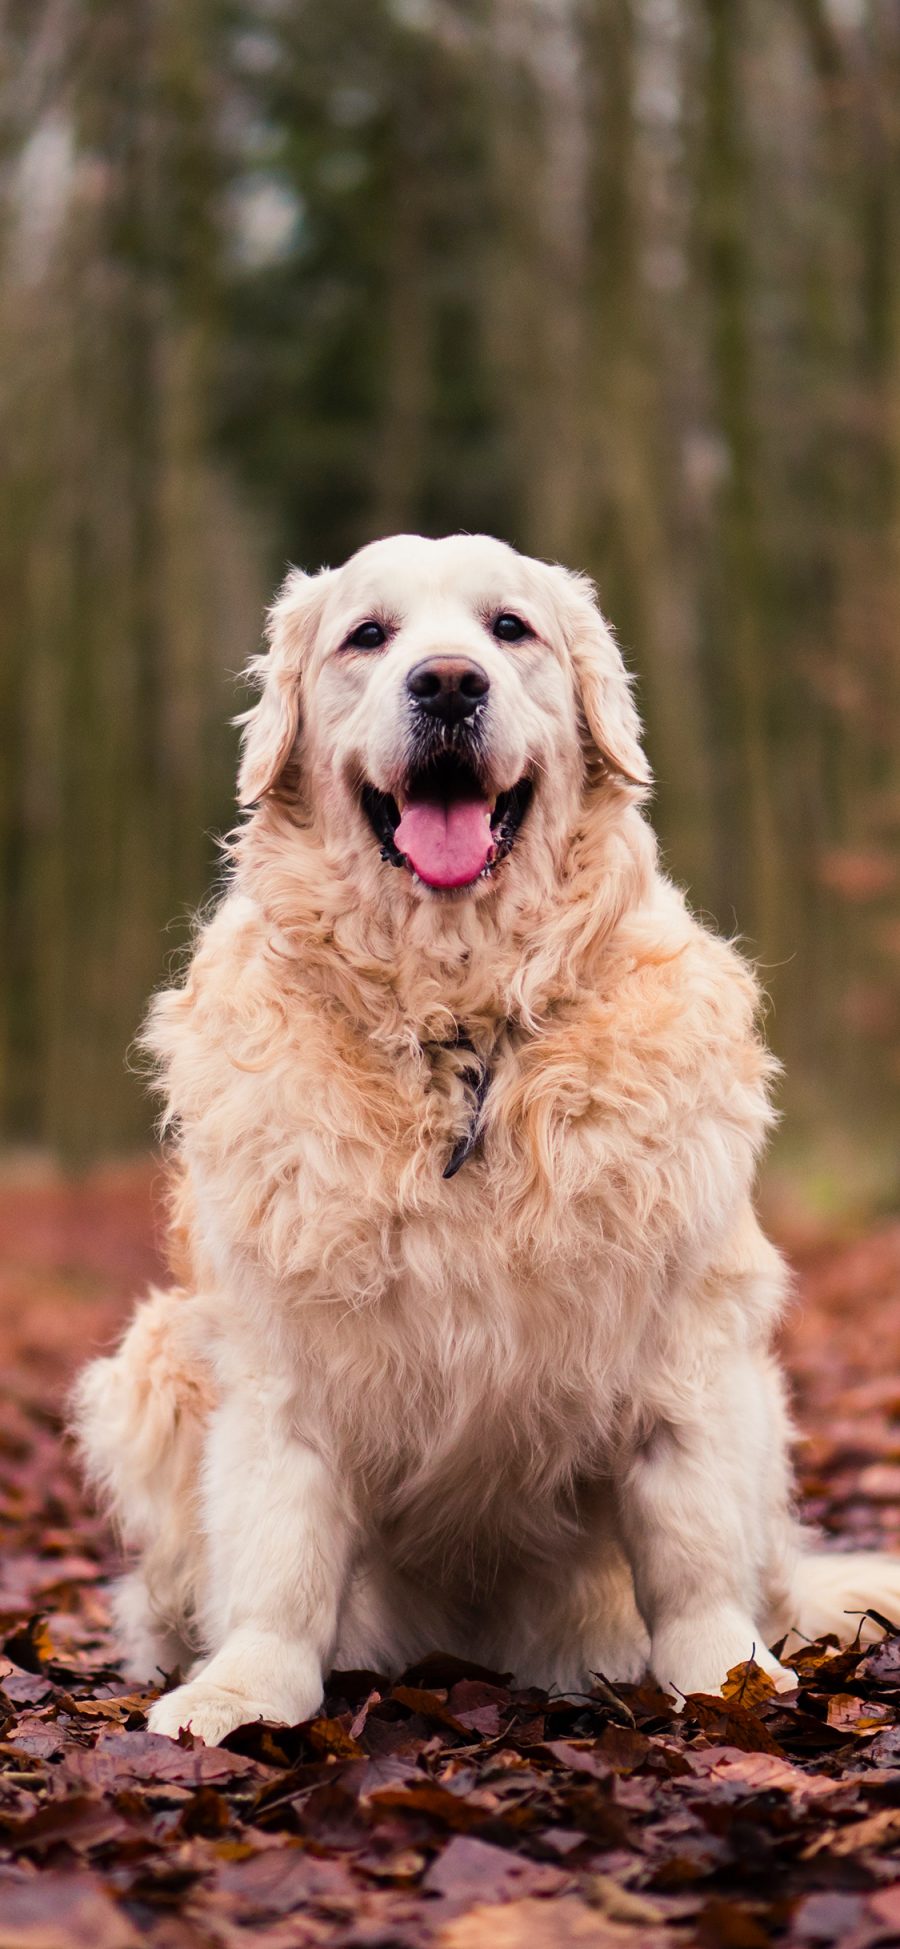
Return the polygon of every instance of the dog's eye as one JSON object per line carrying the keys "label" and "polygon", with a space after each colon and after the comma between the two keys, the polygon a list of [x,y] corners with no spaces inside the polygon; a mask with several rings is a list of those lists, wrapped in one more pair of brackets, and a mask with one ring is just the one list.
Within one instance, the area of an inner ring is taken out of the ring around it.
{"label": "dog's eye", "polygon": [[517,642],[532,634],[528,626],[519,616],[511,612],[501,612],[494,620],[492,624],[492,633],[499,640],[506,642]]}
{"label": "dog's eye", "polygon": [[359,625],[346,639],[346,646],[364,650],[374,650],[383,646],[387,640],[387,632],[381,624],[373,620],[369,620]]}

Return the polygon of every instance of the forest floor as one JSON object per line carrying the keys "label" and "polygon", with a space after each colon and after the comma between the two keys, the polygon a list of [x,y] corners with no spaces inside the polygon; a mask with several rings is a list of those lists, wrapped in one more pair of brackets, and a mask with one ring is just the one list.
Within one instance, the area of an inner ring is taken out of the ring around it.
{"label": "forest floor", "polygon": [[[865,1653],[816,1644],[797,1658],[798,1690],[774,1701],[755,1667],[738,1673],[729,1699],[691,1698],[680,1716],[652,1684],[563,1698],[512,1689],[502,1676],[433,1659],[393,1685],[369,1673],[335,1677],[321,1718],[291,1731],[251,1727],[216,1751],[149,1735],[144,1716],[153,1693],[131,1689],[117,1672],[106,1601],[111,1539],[85,1503],[61,1431],[61,1406],[72,1375],[88,1352],[108,1342],[131,1296],[155,1270],[152,1172],[138,1167],[96,1174],[75,1187],[36,1173],[0,1183],[0,1537],[0,1949],[109,1949],[332,1945],[337,1949],[568,1949],[667,1949],[668,1945],[761,1949],[769,1942],[850,1949],[900,1942],[900,1635]],[[900,1547],[900,1221],[853,1239],[805,1239],[798,1256],[799,1296],[784,1341],[805,1439],[798,1454],[805,1508],[837,1543]]]}

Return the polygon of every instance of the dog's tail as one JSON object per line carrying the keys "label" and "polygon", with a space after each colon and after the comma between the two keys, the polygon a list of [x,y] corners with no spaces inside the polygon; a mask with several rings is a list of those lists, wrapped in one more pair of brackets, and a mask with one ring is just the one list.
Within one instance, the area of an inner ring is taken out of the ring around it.
{"label": "dog's tail", "polygon": [[833,1633],[842,1644],[871,1642],[883,1634],[878,1618],[900,1629],[900,1558],[879,1552],[827,1552],[816,1549],[801,1550],[792,1567],[786,1595],[781,1598],[772,1617],[769,1642],[788,1635],[787,1650],[795,1650],[803,1642]]}
{"label": "dog's tail", "polygon": [[148,1674],[172,1646],[192,1643],[196,1585],[202,1552],[197,1501],[204,1431],[215,1397],[190,1343],[191,1299],[182,1293],[152,1291],[137,1311],[116,1353],[91,1362],[79,1379],[71,1402],[74,1431],[87,1479],[112,1521],[127,1552],[138,1561],[138,1569],[119,1586],[115,1606],[130,1669]]}

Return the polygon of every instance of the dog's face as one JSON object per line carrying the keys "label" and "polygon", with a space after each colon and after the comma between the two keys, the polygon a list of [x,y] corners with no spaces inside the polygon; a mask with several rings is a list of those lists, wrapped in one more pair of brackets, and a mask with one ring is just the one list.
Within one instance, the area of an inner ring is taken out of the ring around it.
{"label": "dog's face", "polygon": [[373,863],[388,880],[396,867],[420,900],[487,899],[504,878],[542,860],[557,872],[586,790],[646,785],[649,775],[639,742],[639,727],[621,658],[586,582],[487,537],[452,536],[437,541],[402,535],[366,546],[344,566],[312,578],[293,573],[271,615],[271,653],[254,667],[265,688],[249,718],[239,790],[245,805],[276,791],[300,800],[337,866],[371,888]]}

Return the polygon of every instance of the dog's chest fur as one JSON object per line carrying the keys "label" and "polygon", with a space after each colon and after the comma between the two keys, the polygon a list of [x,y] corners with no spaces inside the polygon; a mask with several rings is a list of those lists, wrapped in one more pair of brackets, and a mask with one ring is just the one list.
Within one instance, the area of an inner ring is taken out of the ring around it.
{"label": "dog's chest fur", "polygon": [[372,1040],[337,1007],[316,1005],[246,928],[223,945],[219,917],[214,955],[200,951],[187,987],[161,999],[154,1028],[196,1213],[193,1229],[198,1288],[215,1293],[234,1358],[285,1380],[301,1415],[319,1416],[381,1508],[401,1522],[432,1505],[437,1483],[457,1482],[453,1507],[490,1502],[500,1480],[522,1507],[570,1494],[579,1475],[598,1469],[624,1408],[660,1362],[679,1293],[734,1221],[765,1124],[765,1059],[751,1032],[752,990],[739,962],[697,928],[681,957],[621,959],[606,991],[585,993],[548,1016],[538,1033],[504,1028],[497,1033],[480,1143],[451,1182],[442,1173],[473,1112],[464,1056]]}

